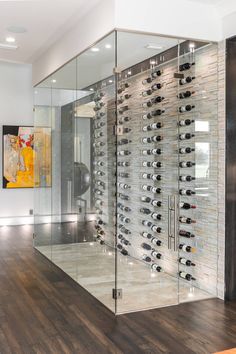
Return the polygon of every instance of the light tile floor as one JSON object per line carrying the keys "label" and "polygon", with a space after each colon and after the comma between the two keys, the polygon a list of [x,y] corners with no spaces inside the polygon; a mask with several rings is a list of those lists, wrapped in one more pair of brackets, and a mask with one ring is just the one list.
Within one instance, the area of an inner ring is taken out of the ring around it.
{"label": "light tile floor", "polygon": [[[137,260],[122,255],[117,252],[117,288],[122,288],[122,299],[117,300],[117,306],[116,313],[122,313],[136,311],[178,304],[178,302],[183,302],[200,300],[214,297],[206,292],[193,286],[188,282],[180,280],[164,272],[158,273],[151,271],[149,267]],[[112,289],[115,288],[115,251],[104,245],[92,242],[90,243],[81,243],[65,244],[49,246],[38,246],[37,249],[65,272],[94,296],[112,311],[115,312],[115,302],[112,297]]]}

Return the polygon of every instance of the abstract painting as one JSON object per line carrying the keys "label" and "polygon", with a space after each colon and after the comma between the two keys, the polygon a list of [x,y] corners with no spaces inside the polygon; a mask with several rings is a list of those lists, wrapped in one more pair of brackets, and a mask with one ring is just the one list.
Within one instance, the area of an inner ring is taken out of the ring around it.
{"label": "abstract painting", "polygon": [[39,128],[23,126],[3,126],[3,188],[7,189],[16,188],[51,187],[51,129],[47,127],[37,127]]}
{"label": "abstract painting", "polygon": [[34,187],[34,136],[33,127],[13,126],[3,126],[3,188],[9,189],[14,188],[30,188]]}

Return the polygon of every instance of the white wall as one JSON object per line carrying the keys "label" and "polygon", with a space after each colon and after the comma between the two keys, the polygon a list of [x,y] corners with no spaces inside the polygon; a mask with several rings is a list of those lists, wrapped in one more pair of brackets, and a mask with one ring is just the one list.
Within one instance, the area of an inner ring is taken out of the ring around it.
{"label": "white wall", "polygon": [[140,1],[134,0],[117,0],[115,7],[115,24],[117,28],[122,28],[137,31],[156,33],[162,35],[184,38],[197,39],[209,41],[216,41],[220,40],[221,32],[220,15],[216,8],[211,5],[187,0],[167,0],[163,1],[151,0]]}
{"label": "white wall", "polygon": [[[31,65],[14,64],[0,61],[0,135],[2,140],[2,125],[33,125],[33,117],[32,80],[32,69]],[[0,144],[0,174],[1,178],[0,193],[0,224],[17,224],[31,220],[33,217],[29,218],[29,209],[33,209],[33,189],[20,189],[8,190],[2,188],[2,144]],[[22,216],[28,217],[22,221]]]}
{"label": "white wall", "polygon": [[115,28],[156,33],[162,35],[213,41],[217,41],[221,39],[222,33],[220,12],[216,8],[206,4],[183,0],[166,0],[164,1],[152,0],[139,1],[135,0],[101,0],[94,8],[81,19],[75,27],[63,36],[48,50],[33,63],[33,81],[34,85],[42,80],[102,37]]}

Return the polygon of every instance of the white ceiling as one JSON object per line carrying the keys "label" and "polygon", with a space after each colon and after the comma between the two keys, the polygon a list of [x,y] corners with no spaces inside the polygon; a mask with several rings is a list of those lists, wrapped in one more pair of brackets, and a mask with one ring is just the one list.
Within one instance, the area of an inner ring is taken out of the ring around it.
{"label": "white ceiling", "polygon": [[213,5],[217,5],[222,2],[224,1],[221,0],[187,0],[190,1],[196,2],[200,3]]}
{"label": "white ceiling", "polygon": [[25,0],[12,1],[7,1],[0,1],[0,43],[5,42],[5,38],[10,34],[6,29],[10,26],[22,26],[28,29],[26,33],[10,35],[16,37],[16,44],[20,47],[16,50],[12,50],[0,49],[0,60],[6,60],[27,63],[33,62],[38,56],[46,50],[67,31],[74,26],[81,17],[100,0]]}

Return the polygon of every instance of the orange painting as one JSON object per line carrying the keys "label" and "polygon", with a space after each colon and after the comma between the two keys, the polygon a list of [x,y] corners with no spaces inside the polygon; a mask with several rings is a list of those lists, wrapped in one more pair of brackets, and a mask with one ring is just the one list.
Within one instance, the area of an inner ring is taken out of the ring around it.
{"label": "orange painting", "polygon": [[[33,127],[9,126],[3,126],[3,188],[9,189],[14,188],[30,188],[42,186],[51,186],[51,159],[50,146],[51,142],[50,137],[50,132],[48,128],[41,128],[40,134],[36,135],[38,139],[35,145],[35,132]],[[40,163],[40,170],[35,169],[35,163]],[[47,149],[47,153],[43,152]],[[40,142],[38,141],[40,136]]]}

